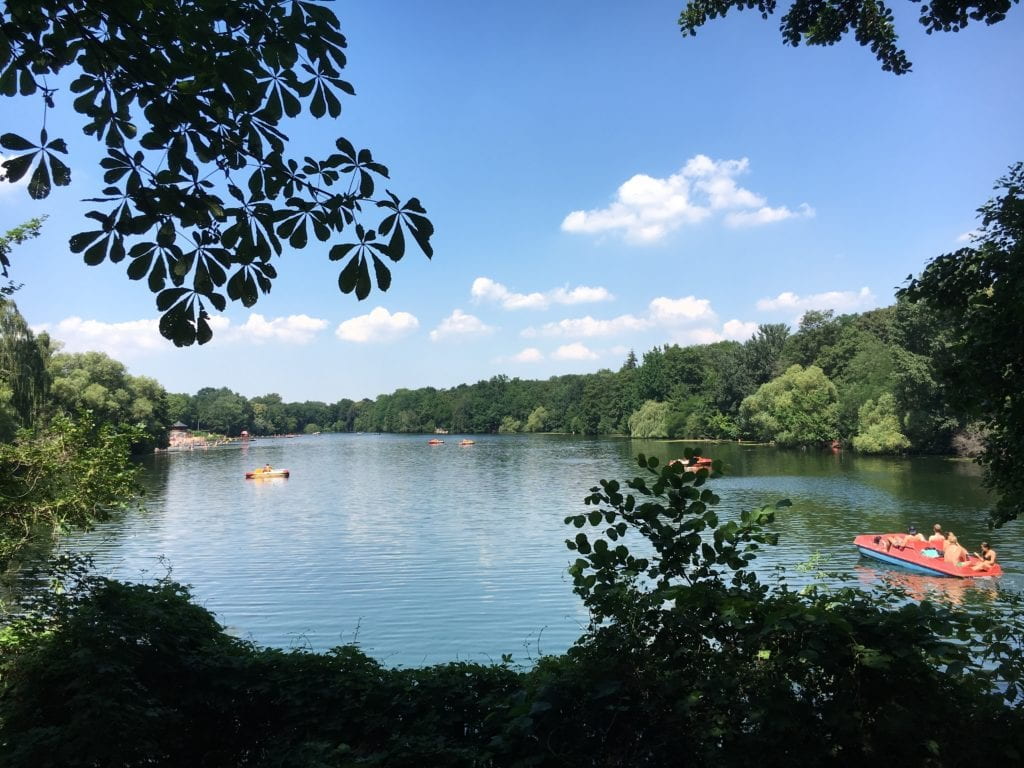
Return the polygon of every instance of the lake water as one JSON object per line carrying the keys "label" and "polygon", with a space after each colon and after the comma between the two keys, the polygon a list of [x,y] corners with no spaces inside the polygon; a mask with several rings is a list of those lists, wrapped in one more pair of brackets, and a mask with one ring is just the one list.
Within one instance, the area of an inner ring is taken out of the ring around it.
{"label": "lake water", "polygon": [[[564,652],[588,621],[565,570],[572,557],[563,541],[577,532],[563,525],[564,516],[584,510],[582,499],[600,478],[629,479],[637,474],[636,453],[680,458],[686,445],[666,442],[531,435],[475,436],[475,446],[459,447],[459,436],[446,436],[444,445],[428,447],[425,436],[371,435],[325,435],[258,441],[245,446],[157,455],[145,461],[146,507],[67,540],[70,547],[93,552],[100,572],[128,580],[147,580],[166,574],[193,587],[194,594],[232,633],[270,647],[324,649],[353,641],[385,664],[415,666],[458,660],[497,661],[504,652],[524,663],[542,653]],[[934,458],[880,459],[813,451],[781,451],[765,446],[693,444],[726,464],[726,477],[713,481],[723,517],[789,497],[795,505],[778,516],[780,543],[757,560],[764,574],[785,565],[794,584],[814,577],[796,567],[819,555],[819,565],[868,585],[887,575],[903,579],[912,592],[958,600],[990,599],[997,590],[1021,589],[1024,551],[1014,525],[990,534],[985,525],[988,498],[972,463]],[[923,530],[939,521],[974,550],[983,538],[990,538],[1007,573],[1001,580],[971,583],[912,575],[861,560],[851,542],[859,532],[904,530],[911,521]],[[292,470],[290,479],[245,481],[244,471],[267,464]]]}

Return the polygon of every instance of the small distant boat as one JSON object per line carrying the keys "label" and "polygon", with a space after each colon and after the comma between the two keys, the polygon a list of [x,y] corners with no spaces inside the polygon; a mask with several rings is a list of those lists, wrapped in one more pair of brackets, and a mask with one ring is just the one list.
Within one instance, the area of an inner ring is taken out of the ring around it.
{"label": "small distant boat", "polygon": [[701,468],[711,468],[713,461],[714,460],[708,457],[694,456],[689,460],[685,459],[674,459],[669,462],[670,465],[680,464],[687,467],[700,469]]}
{"label": "small distant boat", "polygon": [[263,468],[245,472],[245,479],[255,479],[286,478],[290,476],[290,469],[268,469]]}
{"label": "small distant boat", "polygon": [[896,565],[921,573],[958,578],[983,578],[1003,575],[1003,571],[998,563],[992,565],[986,570],[975,571],[971,568],[981,562],[979,558],[972,556],[958,565],[944,561],[942,549],[927,542],[914,539],[907,540],[902,549],[894,544],[887,549],[885,545],[886,541],[904,540],[905,534],[864,534],[856,537],[854,543],[862,555],[891,564]]}
{"label": "small distant boat", "polygon": [[444,440],[439,439],[435,438],[433,438],[427,441],[428,445],[439,445],[444,443]]}
{"label": "small distant boat", "polygon": [[476,441],[469,439],[464,439],[460,441],[459,445],[461,446],[465,446],[474,445]]}

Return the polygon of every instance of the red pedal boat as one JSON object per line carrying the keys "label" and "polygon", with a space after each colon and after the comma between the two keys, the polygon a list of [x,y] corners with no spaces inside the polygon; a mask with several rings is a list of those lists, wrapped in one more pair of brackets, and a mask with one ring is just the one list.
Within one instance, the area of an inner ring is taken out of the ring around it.
{"label": "red pedal boat", "polygon": [[[943,558],[943,550],[932,543],[908,538],[902,549],[895,542],[905,541],[906,534],[891,533],[889,534],[865,534],[855,537],[854,542],[862,555],[921,573],[959,578],[984,578],[1002,575],[1003,571],[998,563],[992,564],[985,570],[974,570],[971,568],[985,561],[971,555],[966,561],[959,564],[947,563]],[[886,548],[886,541],[892,542],[890,547]]]}

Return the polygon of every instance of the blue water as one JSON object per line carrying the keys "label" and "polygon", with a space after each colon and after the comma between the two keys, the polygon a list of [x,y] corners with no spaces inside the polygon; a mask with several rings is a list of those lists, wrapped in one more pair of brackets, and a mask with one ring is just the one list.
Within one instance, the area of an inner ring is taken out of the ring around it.
{"label": "blue water", "polygon": [[[444,446],[428,447],[426,436],[323,435],[258,441],[246,446],[158,455],[146,460],[146,507],[67,540],[68,546],[93,552],[100,571],[126,580],[147,580],[166,574],[193,587],[194,594],[232,633],[267,646],[321,650],[352,641],[386,664],[416,666],[456,660],[495,661],[507,652],[524,664],[544,653],[562,652],[578,637],[588,621],[565,570],[571,559],[563,517],[583,511],[582,499],[600,478],[633,478],[637,451],[677,458],[686,446],[678,443],[528,435],[476,436],[474,446],[459,447],[459,436],[446,436]],[[1012,527],[990,538],[1009,574],[999,586],[917,577],[860,560],[851,539],[861,532],[903,530],[910,521],[927,528],[937,520],[972,547],[989,535],[984,523],[988,500],[972,464],[938,459],[867,459],[845,454],[779,451],[765,446],[705,445],[702,452],[725,460],[728,476],[714,482],[724,516],[789,497],[795,503],[777,521],[783,543],[763,555],[758,565],[767,576],[779,565],[787,567],[791,585],[816,578],[797,567],[816,556],[819,567],[836,571],[867,585],[888,574],[906,580],[910,591],[964,601],[1018,584],[1024,552]],[[267,464],[292,470],[291,478],[246,482],[244,471]]]}

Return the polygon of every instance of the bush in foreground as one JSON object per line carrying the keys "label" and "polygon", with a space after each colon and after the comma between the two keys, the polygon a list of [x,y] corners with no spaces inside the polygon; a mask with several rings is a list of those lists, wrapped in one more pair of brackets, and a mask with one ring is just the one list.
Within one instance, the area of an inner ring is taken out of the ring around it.
{"label": "bush in foreground", "polygon": [[775,540],[769,528],[775,510],[763,509],[723,522],[713,510],[717,497],[705,485],[707,472],[639,457],[645,475],[626,482],[603,481],[587,496],[588,511],[566,519],[577,531],[568,544],[578,555],[569,572],[593,619],[587,632],[565,655],[543,658],[530,670],[501,665],[452,664],[420,669],[387,669],[351,645],[320,654],[262,649],[229,636],[178,584],[128,585],[80,573],[61,579],[68,589],[41,597],[0,633],[0,766],[242,765],[247,766],[517,766],[810,765],[861,765],[866,761],[945,766],[995,760],[1016,765],[1024,754],[1021,641],[1024,626],[1015,611],[1002,620],[929,602],[900,601],[851,589],[790,591],[782,582],[768,589],[749,568],[758,548]]}

